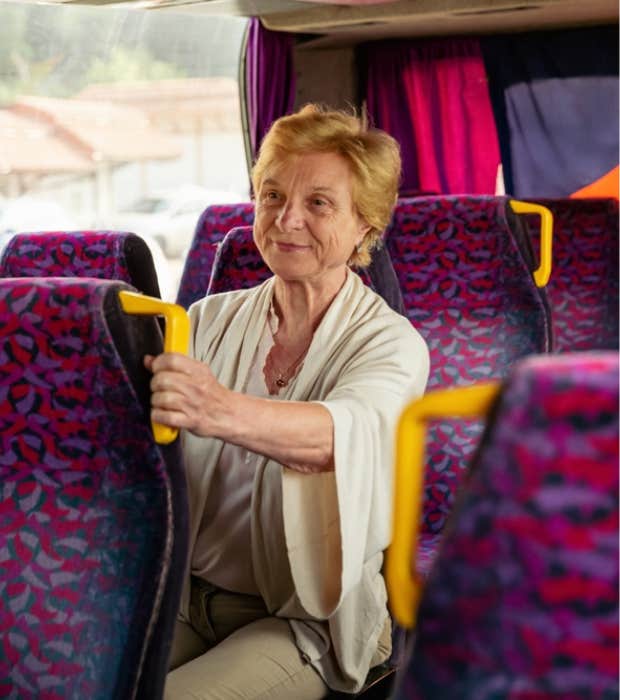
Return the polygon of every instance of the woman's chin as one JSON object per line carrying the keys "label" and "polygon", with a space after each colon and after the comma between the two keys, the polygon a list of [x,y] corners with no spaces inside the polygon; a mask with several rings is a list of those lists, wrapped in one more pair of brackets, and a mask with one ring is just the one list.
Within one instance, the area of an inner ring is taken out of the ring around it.
{"label": "woman's chin", "polygon": [[274,275],[285,281],[293,281],[306,279],[315,276],[317,273],[316,267],[308,264],[308,261],[287,261],[275,260],[273,258],[265,261],[268,266]]}
{"label": "woman's chin", "polygon": [[299,270],[291,270],[290,267],[280,267],[276,269],[272,268],[272,271],[274,275],[283,281],[288,282],[295,282],[306,281],[313,278],[315,275],[307,271]]}

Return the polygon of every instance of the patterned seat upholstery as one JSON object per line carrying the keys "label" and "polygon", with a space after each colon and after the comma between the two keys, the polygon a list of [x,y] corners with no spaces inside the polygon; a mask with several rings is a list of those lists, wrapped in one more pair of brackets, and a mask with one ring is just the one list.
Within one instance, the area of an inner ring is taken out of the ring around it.
{"label": "patterned seat upholstery", "polygon": [[187,537],[187,497],[178,441],[164,447],[154,442],[149,424],[150,376],[141,363],[145,352],[161,352],[162,340],[158,325],[153,318],[126,316],[120,309],[117,292],[129,286],[115,281],[72,278],[0,279],[0,549],[3,564],[0,568],[0,696],[8,698],[45,698],[152,699],[161,698],[186,557]]}
{"label": "patterned seat upholstery", "polygon": [[549,700],[584,700],[618,698],[618,354],[609,352],[541,356],[520,361],[505,384],[445,536],[418,610],[416,641],[394,697],[403,700],[494,700],[498,698]]}
{"label": "patterned seat upholstery", "polygon": [[[228,233],[218,248],[207,293],[212,294],[253,287],[267,280],[272,274],[262,258],[254,242],[251,227],[238,227]],[[401,291],[389,255],[384,245],[373,251],[371,266],[357,271],[362,281],[383,297],[390,307],[400,313],[404,313],[404,306]]]}
{"label": "patterned seat upholstery", "polygon": [[273,275],[262,258],[253,240],[252,230],[251,226],[235,227],[227,233],[222,241],[218,246],[207,291],[208,295],[242,289],[251,288],[260,284]]}
{"label": "patterned seat upholstery", "polygon": [[179,287],[177,303],[187,309],[195,301],[204,297],[208,289],[211,272],[218,246],[228,232],[233,228],[253,224],[254,216],[254,205],[251,201],[242,203],[214,205],[207,207],[200,217],[195,229],[193,240],[186,260]]}
{"label": "patterned seat upholstery", "polygon": [[[618,224],[618,201],[613,199],[549,199],[537,201],[551,210],[554,216],[553,267],[547,290],[551,309],[555,352],[570,352],[600,349],[618,350],[619,345],[618,310],[619,285],[618,274],[619,239]],[[539,246],[539,217],[528,219],[535,249]]]}
{"label": "patterned seat upholstery", "polygon": [[[549,351],[551,344],[548,308],[544,292],[535,287],[531,273],[534,261],[526,230],[508,204],[508,198],[484,196],[436,196],[400,200],[386,234],[386,241],[402,291],[407,315],[428,343],[431,361],[428,389],[472,384],[479,381],[502,378],[515,360],[526,355]],[[428,572],[439,542],[438,537],[452,508],[456,491],[467,463],[479,439],[482,427],[479,421],[445,420],[431,424],[428,434],[423,528],[419,555],[420,573]]]}
{"label": "patterned seat upholstery", "polygon": [[143,239],[132,233],[112,231],[72,231],[68,232],[41,232],[16,234],[8,243],[0,260],[0,277],[89,277],[119,280],[129,283],[142,293],[159,298],[160,292],[157,276],[151,253]]}

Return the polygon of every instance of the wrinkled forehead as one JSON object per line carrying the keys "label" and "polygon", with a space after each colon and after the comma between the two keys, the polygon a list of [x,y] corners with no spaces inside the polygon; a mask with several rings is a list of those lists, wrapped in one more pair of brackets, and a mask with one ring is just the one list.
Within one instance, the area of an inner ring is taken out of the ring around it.
{"label": "wrinkled forehead", "polygon": [[352,175],[350,166],[347,160],[340,154],[331,152],[309,152],[311,153],[287,154],[273,159],[265,168],[260,185],[261,190],[266,186],[277,186],[284,189],[295,188],[299,187],[308,190],[330,191],[339,196],[352,196]]}

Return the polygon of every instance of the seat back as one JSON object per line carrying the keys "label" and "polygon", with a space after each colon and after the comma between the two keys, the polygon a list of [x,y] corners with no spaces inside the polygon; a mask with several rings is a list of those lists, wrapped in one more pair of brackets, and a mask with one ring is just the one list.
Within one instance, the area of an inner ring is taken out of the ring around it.
{"label": "seat back", "polygon": [[9,241],[0,260],[0,277],[89,277],[124,281],[150,296],[161,297],[156,271],[151,253],[143,239],[133,233],[112,231],[79,231],[61,232],[46,232],[18,233]]}
{"label": "seat back", "polygon": [[254,241],[251,226],[235,227],[227,233],[221,243],[218,245],[207,290],[208,295],[242,289],[251,288],[260,284],[273,275],[262,258]]}
{"label": "seat back", "polygon": [[[273,274],[263,260],[254,241],[251,227],[240,227],[232,230],[227,234],[218,248],[207,293],[212,294],[253,287],[263,282]],[[363,282],[369,286],[378,294],[383,297],[388,305],[399,313],[404,313],[404,306],[400,289],[389,255],[384,245],[373,251],[371,264],[368,268],[356,270]]]}
{"label": "seat back", "polygon": [[[617,350],[619,346],[618,307],[619,288],[618,267],[619,248],[618,201],[614,199],[553,199],[537,200],[552,211],[554,218],[553,253],[553,269],[547,288],[551,312],[555,352],[571,352],[600,349]],[[538,247],[539,223],[537,216],[528,221],[535,251]]]}
{"label": "seat back", "polygon": [[127,698],[159,698],[162,694],[175,616],[178,608],[187,546],[187,499],[178,441],[164,447],[154,442],[149,421],[150,377],[141,363],[145,353],[160,353],[163,339],[154,318],[126,316],[120,309],[118,291],[130,288],[122,282],[74,278],[0,279],[0,481],[2,488],[0,551],[4,552],[0,576],[0,631],[3,653],[0,657],[0,695],[6,697]]}
{"label": "seat back", "polygon": [[218,246],[228,232],[233,228],[253,224],[254,216],[254,205],[251,201],[237,204],[226,204],[212,205],[206,208],[200,217],[196,226],[190,249],[186,258],[177,296],[177,303],[187,309],[195,301],[204,297],[208,289],[210,277]]}
{"label": "seat back", "polygon": [[[435,196],[400,200],[386,234],[386,243],[402,290],[407,316],[429,345],[431,370],[427,389],[473,384],[479,381],[503,378],[515,360],[530,354],[550,351],[551,344],[549,313],[544,291],[535,286],[532,275],[535,263],[526,229],[510,208],[508,198],[484,196]],[[423,533],[428,536],[433,551],[438,541],[432,537],[441,532],[452,507],[464,470],[479,440],[482,428],[481,421],[442,420],[434,423],[428,433]]]}
{"label": "seat back", "polygon": [[519,363],[506,381],[446,533],[419,607],[415,643],[394,698],[411,700],[489,700],[493,698],[536,698],[540,700],[610,698],[618,696],[618,355],[614,353],[582,353],[530,358]]}

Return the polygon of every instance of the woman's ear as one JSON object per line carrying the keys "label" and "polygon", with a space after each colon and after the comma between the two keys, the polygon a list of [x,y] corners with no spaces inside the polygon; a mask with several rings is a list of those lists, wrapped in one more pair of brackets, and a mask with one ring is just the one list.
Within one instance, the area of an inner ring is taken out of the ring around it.
{"label": "woman's ear", "polygon": [[356,240],[356,246],[359,246],[362,242],[367,234],[371,231],[372,227],[362,220],[360,220],[360,225],[358,228],[358,236]]}

